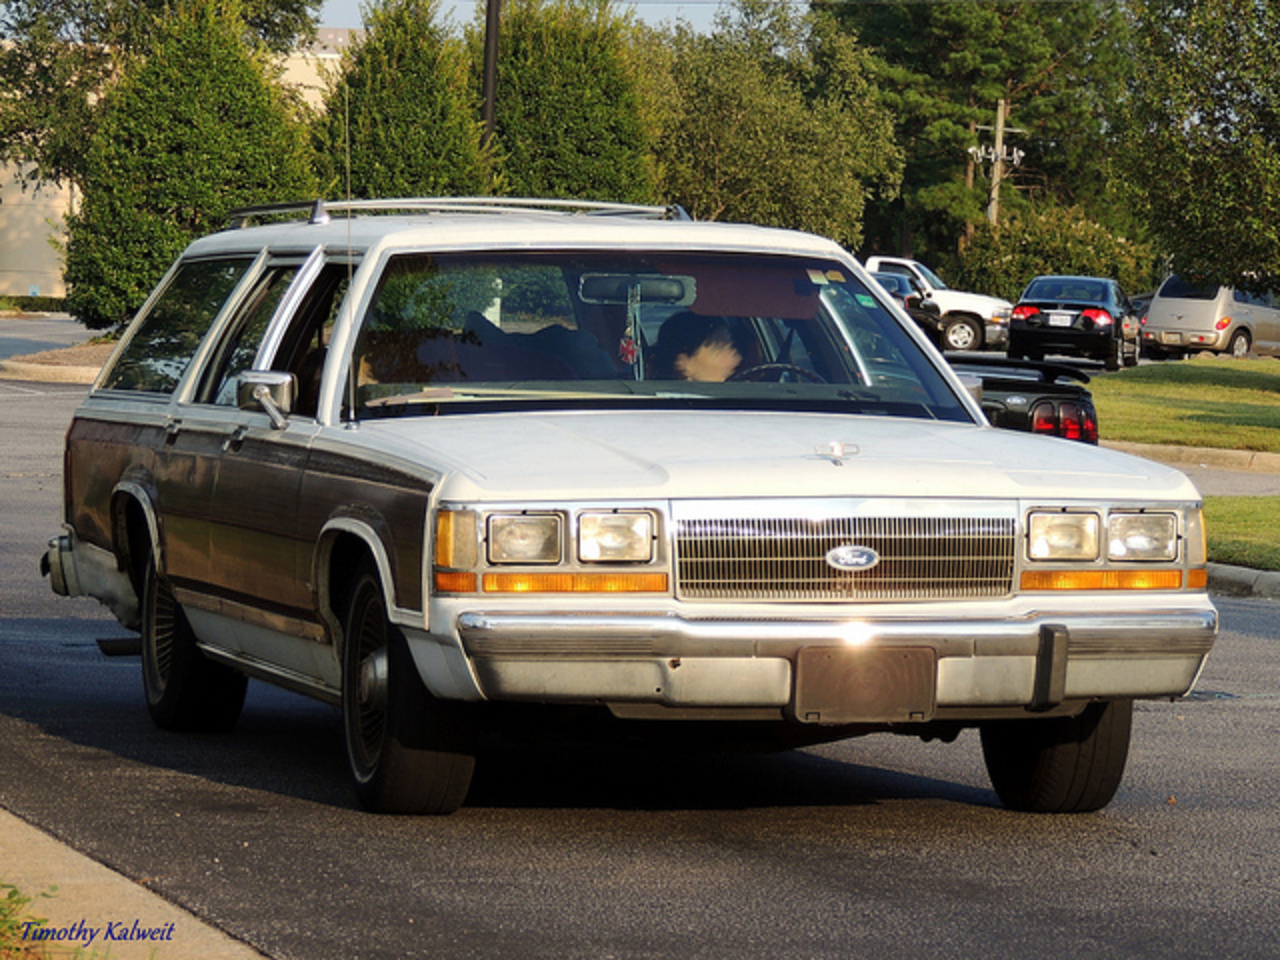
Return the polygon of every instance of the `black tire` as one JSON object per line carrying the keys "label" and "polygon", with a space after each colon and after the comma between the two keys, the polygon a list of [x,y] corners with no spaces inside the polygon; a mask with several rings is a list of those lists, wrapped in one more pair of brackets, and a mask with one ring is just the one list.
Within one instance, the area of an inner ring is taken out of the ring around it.
{"label": "black tire", "polygon": [[470,704],[433,698],[422,682],[403,634],[389,622],[379,576],[366,568],[356,577],[344,622],[342,689],[344,729],[349,767],[357,796],[364,807],[372,812],[402,814],[446,814],[455,811],[465,800],[474,770],[474,726]]}
{"label": "black tire", "polygon": [[1111,342],[1106,355],[1103,359],[1104,367],[1107,371],[1116,371],[1120,369],[1122,365],[1124,353],[1124,343],[1123,339],[1117,338]]}
{"label": "black tire", "polygon": [[1247,357],[1251,346],[1251,341],[1249,333],[1246,330],[1240,329],[1233,333],[1229,341],[1226,352],[1231,356],[1237,359],[1243,359]]}
{"label": "black tire", "polygon": [[246,676],[207,658],[197,648],[194,634],[166,579],[158,573],[153,560],[149,560],[144,574],[142,608],[142,676],[148,711],[153,721],[160,729],[207,732],[228,732],[234,727],[242,710],[247,684]]}
{"label": "black tire", "polygon": [[1125,700],[1091,704],[1077,717],[990,722],[981,726],[981,742],[988,775],[1002,803],[1012,810],[1040,813],[1080,813],[1100,810],[1112,800],[1121,781],[1126,764],[1132,723],[1132,701]]}
{"label": "black tire", "polygon": [[960,318],[947,322],[942,335],[946,350],[966,351],[979,349],[982,345],[983,339],[982,327],[976,322],[967,318]]}

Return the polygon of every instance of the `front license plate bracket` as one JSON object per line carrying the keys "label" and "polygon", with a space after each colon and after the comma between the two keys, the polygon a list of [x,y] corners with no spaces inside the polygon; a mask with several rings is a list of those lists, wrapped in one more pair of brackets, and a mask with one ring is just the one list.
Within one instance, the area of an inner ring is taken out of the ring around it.
{"label": "front license plate bracket", "polygon": [[804,648],[797,656],[794,707],[796,719],[806,723],[831,724],[900,722],[926,722],[932,719],[936,708],[936,654],[930,647],[847,648],[839,647]]}

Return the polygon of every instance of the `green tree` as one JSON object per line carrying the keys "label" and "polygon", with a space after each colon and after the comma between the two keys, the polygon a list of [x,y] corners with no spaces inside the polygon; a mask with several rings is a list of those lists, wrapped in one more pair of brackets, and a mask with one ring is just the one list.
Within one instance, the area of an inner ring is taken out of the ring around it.
{"label": "green tree", "polygon": [[883,102],[896,118],[898,137],[908,156],[901,197],[875,206],[869,219],[870,245],[881,249],[937,255],[955,251],[972,225],[985,219],[990,189],[988,165],[971,163],[969,147],[992,144],[995,119],[999,100],[1008,103],[1006,147],[1023,151],[1021,165],[1007,170],[1000,201],[1010,209],[1047,199],[1056,204],[1085,204],[1095,217],[1123,219],[1123,214],[1107,206],[1109,139],[1108,112],[1118,101],[1131,68],[1126,18],[1114,2],[1043,3],[976,0],[960,3],[920,3],[907,0],[834,5],[840,20],[874,51]]}
{"label": "green tree", "polygon": [[229,210],[238,206],[305,198],[315,194],[305,129],[297,103],[278,85],[278,70],[244,44],[242,26],[234,11],[218,13],[212,0],[186,0],[162,23],[149,55],[138,60],[101,104],[101,121],[87,145],[82,204],[69,218],[66,270],[68,309],[92,329],[123,324],[138,307],[177,253],[194,237],[224,225]]}
{"label": "green tree", "polygon": [[[146,54],[173,4],[171,0],[8,0],[0,5],[0,162],[22,163],[29,183],[81,183],[89,134],[97,127],[101,96],[127,68],[132,58]],[[275,53],[283,53],[315,35],[316,19],[323,0],[238,0],[235,16],[246,40]]]}
{"label": "green tree", "polygon": [[810,230],[854,246],[860,241],[863,213],[868,197],[877,190],[892,194],[899,178],[901,158],[893,140],[891,119],[876,101],[867,55],[826,16],[796,17],[786,4],[769,0],[745,0],[718,17],[715,32],[704,36],[682,27],[674,32],[671,68],[676,96],[656,146],[663,196],[686,207],[698,219],[742,221]]}
{"label": "green tree", "polygon": [[1132,196],[1177,269],[1202,279],[1244,287],[1280,287],[1280,74],[1276,64],[1280,43],[1280,2],[1262,0],[1132,0],[1138,35],[1137,55],[1142,64],[1130,105],[1129,140],[1136,145],[1127,155],[1124,168]]}
{"label": "green tree", "polygon": [[[506,193],[516,196],[537,196],[649,203],[654,195],[649,156],[649,142],[628,47],[631,30],[628,20],[615,12],[611,0],[513,0],[502,7],[493,139]],[[473,31],[473,45],[478,47],[482,38]]]}
{"label": "green tree", "polygon": [[1078,274],[1115,278],[1130,295],[1151,290],[1159,280],[1156,254],[1148,244],[1119,237],[1088,217],[1083,208],[1056,208],[1016,211],[996,228],[986,223],[979,225],[958,260],[958,269],[952,278],[960,289],[980,290],[1015,302],[1030,279],[1039,274]]}
{"label": "green tree", "polygon": [[[366,11],[366,37],[345,55],[341,72],[327,93],[325,112],[318,123],[316,141],[320,178],[326,195],[349,193],[362,198],[486,194],[492,187],[489,154],[482,146],[482,133],[466,48],[439,24],[439,0],[386,0]],[[349,161],[350,183],[345,182]]]}

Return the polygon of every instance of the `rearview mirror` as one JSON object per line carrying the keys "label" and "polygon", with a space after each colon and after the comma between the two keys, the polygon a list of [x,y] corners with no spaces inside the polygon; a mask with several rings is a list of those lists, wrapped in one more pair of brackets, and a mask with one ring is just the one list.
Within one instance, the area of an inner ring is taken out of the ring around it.
{"label": "rearview mirror", "polygon": [[692,303],[696,296],[695,278],[684,276],[617,274],[584,274],[579,281],[579,295],[584,302],[598,304],[627,304],[633,299],[643,303],[657,303],[676,306],[686,306]]}

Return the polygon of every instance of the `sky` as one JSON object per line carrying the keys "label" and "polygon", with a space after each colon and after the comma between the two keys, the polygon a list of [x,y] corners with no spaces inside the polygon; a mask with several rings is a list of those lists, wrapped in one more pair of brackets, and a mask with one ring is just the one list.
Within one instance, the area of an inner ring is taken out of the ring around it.
{"label": "sky", "polygon": [[[618,9],[632,8],[642,21],[655,25],[678,19],[685,21],[700,31],[708,30],[721,0],[617,0]],[[325,0],[320,21],[321,26],[339,28],[357,28],[362,26],[360,11],[362,0]],[[445,0],[442,8],[447,9],[452,5],[454,9],[452,16],[455,22],[462,23],[470,21],[475,5],[469,0],[451,3]]]}

